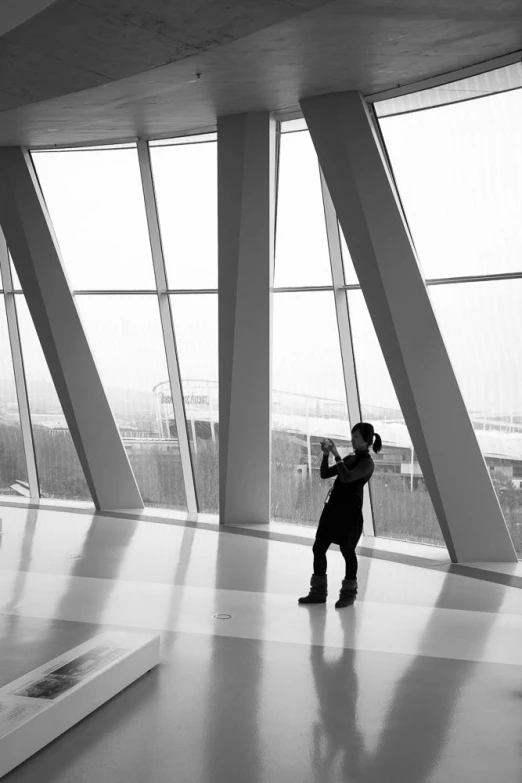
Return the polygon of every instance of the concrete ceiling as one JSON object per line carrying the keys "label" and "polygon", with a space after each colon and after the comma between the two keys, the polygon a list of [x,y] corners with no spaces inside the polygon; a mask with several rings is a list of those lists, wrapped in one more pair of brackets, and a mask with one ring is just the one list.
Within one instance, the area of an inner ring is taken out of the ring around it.
{"label": "concrete ceiling", "polygon": [[56,2],[56,0],[3,0],[0,9],[0,36],[19,26],[29,19]]}
{"label": "concrete ceiling", "polygon": [[50,5],[43,0],[27,0],[38,10],[39,3],[48,7],[0,37],[0,144],[57,145],[165,135],[214,126],[217,116],[253,110],[279,111],[296,108],[302,97],[352,88],[372,94],[522,50],[522,7],[519,0],[355,0],[182,0],[58,0]]}

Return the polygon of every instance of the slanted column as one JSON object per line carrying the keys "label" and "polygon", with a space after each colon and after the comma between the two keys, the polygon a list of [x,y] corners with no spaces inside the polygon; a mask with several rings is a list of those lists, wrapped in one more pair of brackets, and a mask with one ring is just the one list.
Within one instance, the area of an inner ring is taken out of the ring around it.
{"label": "slanted column", "polygon": [[[351,428],[362,420],[361,407],[357,377],[352,334],[349,312],[347,292],[343,287],[345,280],[344,275],[341,243],[336,212],[322,172],[320,176],[331,267],[340,344],[349,422]],[[363,536],[374,537],[375,533],[370,488],[367,484],[363,496]]]}
{"label": "slanted column", "polygon": [[143,504],[134,476],[87,341],[72,293],[64,271],[57,242],[29,153],[17,147],[0,148],[0,221],[66,420],[96,508],[101,509],[142,508]]}
{"label": "slanted column", "polygon": [[226,117],[218,120],[219,324],[219,387],[220,409],[219,437],[220,471],[220,521],[227,524],[269,523],[270,515],[271,390],[270,344],[274,253],[275,197],[275,122],[267,112]]}
{"label": "slanted column", "polygon": [[494,561],[516,562],[517,557],[443,341],[378,136],[362,96],[356,92],[343,92],[302,100],[301,105],[352,259],[413,443],[452,562]]}

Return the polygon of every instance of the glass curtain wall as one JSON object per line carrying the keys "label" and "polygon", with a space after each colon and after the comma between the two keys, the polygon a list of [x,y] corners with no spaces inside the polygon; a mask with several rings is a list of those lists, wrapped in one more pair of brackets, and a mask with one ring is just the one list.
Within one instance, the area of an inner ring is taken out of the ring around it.
{"label": "glass curtain wall", "polygon": [[99,372],[144,502],[147,506],[163,506],[185,509],[186,505],[177,440],[169,431],[161,431],[157,410],[156,386],[168,377],[159,315],[155,279],[136,146],[55,151],[33,153],[33,160],[56,234],[64,264]]}
{"label": "glass curtain wall", "polygon": [[40,491],[42,497],[78,501],[90,501],[91,497],[77,453],[35,328],[23,294],[19,293],[15,297],[26,380],[29,405]]}
{"label": "glass curtain wall", "polygon": [[187,293],[171,295],[171,303],[177,342],[178,354],[188,428],[189,440],[193,462],[200,511],[217,514],[219,510],[219,414],[218,373],[218,292],[201,294]]}
{"label": "glass curtain wall", "polygon": [[376,535],[429,544],[446,546],[433,508],[401,409],[361,289],[353,289],[348,292],[348,298],[355,359],[363,419],[373,423],[383,442],[383,448],[379,455],[373,455],[375,471],[371,481],[372,508]]}
{"label": "glass curtain wall", "polygon": [[[308,130],[293,130],[294,123],[282,124],[279,161],[273,313],[272,406],[272,518],[312,526],[316,524],[330,483],[320,480],[319,469],[321,460],[320,441],[323,437],[333,437],[343,454],[351,449],[350,433],[334,297],[318,162]],[[285,133],[285,125],[291,129]]]}
{"label": "glass curtain wall", "polygon": [[327,491],[331,483],[320,479],[319,472],[321,460],[320,440],[324,437],[333,438],[343,456],[351,450],[350,432],[334,300],[332,291],[275,292],[273,307],[273,332],[272,455],[272,515],[274,519],[312,525],[317,523]]}
{"label": "glass curtain wall", "polygon": [[[151,161],[166,275],[187,421],[177,422],[174,416],[136,145],[32,153],[85,330],[146,504],[184,509],[186,505],[177,426],[187,426],[200,510],[218,511],[217,217],[217,148],[215,135],[150,143]],[[522,116],[521,70],[519,66],[488,80],[495,88],[478,90],[476,82],[413,99],[375,105],[379,122],[429,293],[494,485],[518,549],[522,510],[522,374],[516,346],[521,337],[522,231],[518,213],[522,184],[522,153],[517,132]],[[348,450],[350,432],[318,164],[311,139],[302,121],[281,124],[276,239],[273,347],[272,517],[315,526],[327,488],[318,478],[319,440],[327,434]],[[345,242],[341,235],[346,288],[363,419],[372,421],[385,442],[371,486],[376,534],[442,545],[443,541]],[[42,494],[52,497],[88,499],[87,489],[21,291],[16,295]],[[15,444],[0,480],[6,492],[26,475]],[[3,425],[15,414],[10,367],[3,368]],[[21,437],[13,416],[13,444]]]}
{"label": "glass curtain wall", "polygon": [[[519,349],[522,338],[522,225],[519,214],[522,197],[522,151],[518,133],[522,116],[522,68],[518,65],[476,78],[472,89],[458,87],[459,103],[451,103],[454,93],[450,88],[432,97],[429,91],[415,103],[429,108],[411,110],[411,100],[386,101],[385,111],[376,106],[379,123],[435,313],[490,475],[518,553],[522,552],[520,529],[522,522],[522,368]],[[499,92],[499,86],[510,91]]]}
{"label": "glass curtain wall", "polygon": [[18,405],[5,305],[2,297],[0,305],[0,453],[0,495],[15,495],[27,492],[28,488],[27,482],[28,478]]}
{"label": "glass curtain wall", "polygon": [[[136,145],[127,145],[33,153],[33,160],[59,244],[64,265],[93,354],[145,505],[187,509],[178,435],[178,423],[174,416],[162,325]],[[151,154],[174,325],[181,335],[177,348],[181,366],[184,401],[201,510],[218,511],[217,454],[218,425],[217,390],[217,205],[216,136],[211,134],[204,137],[172,140],[152,149]],[[91,499],[17,276],[13,276],[40,483],[41,496],[78,500]],[[16,443],[4,460],[6,466],[0,478],[4,495],[16,481],[26,481],[26,463],[15,464]],[[9,431],[2,441],[11,444],[10,432],[15,429],[11,399],[14,392],[11,367],[4,370],[3,422]],[[198,169],[199,185],[195,186],[194,170]],[[193,295],[205,287],[205,296]]]}
{"label": "glass curtain wall", "polygon": [[[217,513],[219,508],[218,470],[219,454],[218,340],[217,287],[217,138],[214,133],[175,143],[153,142],[150,146],[151,160],[170,298],[175,333],[191,455],[199,507],[204,512]],[[170,397],[162,387],[160,397],[163,416],[170,421],[173,413]]]}
{"label": "glass curtain wall", "polygon": [[[277,214],[273,335],[272,470],[272,518],[316,526],[330,482],[320,481],[319,474],[321,455],[319,441],[325,436],[334,438],[343,455],[351,451],[349,420],[318,162],[309,133],[302,123],[282,123]],[[341,249],[348,307],[363,420],[371,421],[383,439],[384,447],[381,455],[374,455],[375,471],[370,487],[375,532],[379,535],[439,545],[444,543],[411,443],[409,435],[358,282],[345,239],[341,232]]]}

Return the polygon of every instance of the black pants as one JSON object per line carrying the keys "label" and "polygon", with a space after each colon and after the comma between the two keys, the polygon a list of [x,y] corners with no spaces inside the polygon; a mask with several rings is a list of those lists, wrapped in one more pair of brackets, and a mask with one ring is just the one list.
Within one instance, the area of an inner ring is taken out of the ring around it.
{"label": "black pants", "polygon": [[[356,579],[358,567],[358,563],[355,549],[362,533],[362,524],[358,524],[353,526],[348,536],[339,546],[342,554],[345,560],[346,568],[345,578],[352,580]],[[328,539],[316,538],[313,547],[314,562],[313,563],[314,574],[321,575],[325,575],[327,570],[327,562],[326,553],[331,543]]]}

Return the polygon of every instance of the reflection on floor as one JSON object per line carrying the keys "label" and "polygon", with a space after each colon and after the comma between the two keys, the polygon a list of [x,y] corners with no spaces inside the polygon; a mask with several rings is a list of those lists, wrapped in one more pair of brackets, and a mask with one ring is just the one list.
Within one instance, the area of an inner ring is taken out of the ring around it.
{"label": "reflection on floor", "polygon": [[[484,563],[455,574],[444,550],[413,546],[404,558],[399,546],[361,540],[359,563],[359,598],[353,607],[337,611],[334,606],[343,572],[340,552],[329,552],[329,598],[327,606],[297,606],[297,597],[307,592],[311,567],[311,537],[305,533],[300,543],[281,540],[281,525],[267,530],[219,530],[211,524],[166,524],[83,513],[4,507],[0,554],[0,687],[108,627],[155,629],[163,636],[163,664],[4,779],[12,783],[226,783],[389,783],[520,782],[522,722],[522,590],[487,579],[504,571]],[[520,579],[519,567],[503,572]]]}

